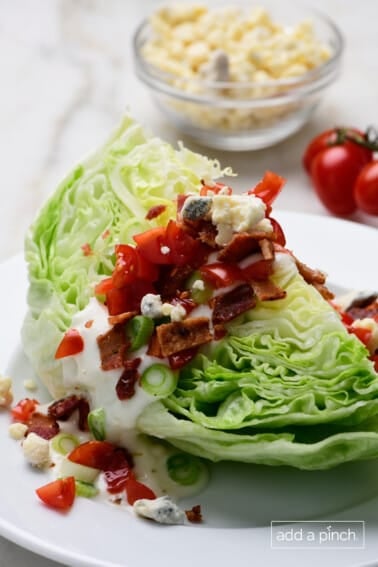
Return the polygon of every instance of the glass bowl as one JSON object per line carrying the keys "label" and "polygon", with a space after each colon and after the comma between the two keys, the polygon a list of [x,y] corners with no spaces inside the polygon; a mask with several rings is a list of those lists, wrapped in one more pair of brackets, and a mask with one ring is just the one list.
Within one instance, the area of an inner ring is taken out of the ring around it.
{"label": "glass bowl", "polygon": [[[136,30],[133,40],[133,49],[136,75],[149,89],[158,107],[175,127],[200,143],[211,147],[228,150],[255,150],[270,146],[284,139],[302,127],[308,120],[320,102],[327,88],[335,79],[339,73],[344,41],[339,29],[331,19],[317,10],[299,3],[268,0],[262,0],[261,5],[273,20],[288,30],[302,22],[310,21],[316,38],[329,52],[329,59],[301,75],[261,81],[212,80],[201,75],[186,77],[165,70],[147,60],[144,54],[145,47],[154,35],[149,18],[145,19]],[[244,10],[252,8],[253,3],[240,1],[232,2],[232,6]],[[205,5],[212,9],[211,2]]]}

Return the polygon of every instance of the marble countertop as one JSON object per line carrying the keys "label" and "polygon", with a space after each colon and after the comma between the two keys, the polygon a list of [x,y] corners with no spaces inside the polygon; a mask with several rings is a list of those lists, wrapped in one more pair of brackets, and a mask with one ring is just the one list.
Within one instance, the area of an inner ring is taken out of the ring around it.
{"label": "marble countertop", "polygon": [[[342,73],[337,82],[330,88],[324,101],[309,124],[289,139],[272,148],[256,152],[228,153],[200,147],[171,128],[159,114],[145,89],[134,77],[130,43],[131,34],[137,23],[157,2],[150,0],[135,2],[125,0],[1,0],[0,5],[0,141],[1,157],[0,262],[22,251],[24,235],[37,210],[67,172],[81,157],[101,143],[127,106],[133,115],[155,133],[173,143],[180,139],[189,147],[220,159],[222,165],[230,165],[240,174],[235,185],[248,188],[267,169],[273,169],[289,180],[276,206],[282,209],[324,215],[328,214],[316,197],[301,166],[301,155],[307,142],[318,132],[333,125],[346,124],[362,128],[378,122],[378,36],[377,32],[378,4],[376,0],[362,0],[358,5],[340,0],[317,0],[316,5],[337,21],[345,37],[346,47]],[[0,566],[54,567],[55,562],[35,556],[0,537]],[[351,220],[378,228],[378,217],[371,217],[357,213]]]}

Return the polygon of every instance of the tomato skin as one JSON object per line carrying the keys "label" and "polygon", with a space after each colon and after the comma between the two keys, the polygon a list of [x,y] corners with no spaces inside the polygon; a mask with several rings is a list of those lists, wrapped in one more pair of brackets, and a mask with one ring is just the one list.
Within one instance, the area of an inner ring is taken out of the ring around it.
{"label": "tomato skin", "polygon": [[109,277],[102,280],[95,286],[95,290],[94,290],[96,295],[105,295],[114,287],[113,284],[113,277]]}
{"label": "tomato skin", "polygon": [[37,406],[40,405],[38,401],[34,399],[24,398],[17,403],[11,410],[11,413],[13,421],[24,423],[28,423],[31,416],[35,411]]}
{"label": "tomato skin", "polygon": [[69,454],[67,458],[73,462],[100,470],[104,470],[112,457],[114,453],[115,447],[112,443],[105,441],[100,441],[95,440],[91,441],[85,442],[74,448]]}
{"label": "tomato skin", "polygon": [[280,224],[274,219],[270,217],[268,217],[270,221],[273,228],[274,238],[274,242],[284,247],[285,247],[286,243],[286,238],[283,230]]}
{"label": "tomato skin", "polygon": [[[314,137],[305,150],[302,161],[304,167],[308,174],[311,174],[312,163],[316,155],[322,151],[335,145],[336,145],[338,136],[337,129],[333,128],[323,132]],[[358,150],[363,161],[367,163],[371,160],[373,155],[371,150],[358,145],[346,139],[341,145],[352,146]],[[357,129],[351,128],[344,128],[344,130],[352,135],[354,134],[363,137],[364,133]]]}
{"label": "tomato skin", "polygon": [[354,188],[354,195],[358,208],[364,212],[371,215],[378,215],[378,159],[365,165],[361,170],[356,180]]}
{"label": "tomato skin", "polygon": [[154,500],[156,497],[155,493],[146,485],[138,481],[131,476],[131,477],[127,479],[125,485],[127,497],[127,500],[130,505],[133,505],[135,501],[141,499],[145,499]]}
{"label": "tomato skin", "polygon": [[77,354],[84,350],[84,341],[81,335],[77,330],[72,328],[67,330],[55,353],[55,359],[58,359]]}
{"label": "tomato skin", "polygon": [[321,151],[314,157],[311,167],[311,176],[314,187],[320,199],[325,207],[331,212],[337,215],[343,216],[352,214],[356,209],[356,204],[354,198],[354,184],[360,171],[366,163],[364,156],[361,153],[359,148],[353,144],[344,144],[329,147]]}
{"label": "tomato skin", "polygon": [[214,287],[217,288],[226,287],[233,284],[237,281],[242,281],[243,279],[242,273],[240,269],[237,265],[233,264],[229,264],[220,262],[213,262],[215,263],[203,265],[200,269],[200,273],[204,280]]}
{"label": "tomato skin", "polygon": [[133,238],[137,245],[138,250],[142,257],[153,264],[157,264],[166,265],[171,263],[170,253],[166,254],[162,253],[162,248],[167,245],[165,239],[166,227],[156,227],[133,236]]}
{"label": "tomato skin", "polygon": [[367,345],[372,335],[372,332],[368,329],[363,328],[359,327],[354,327],[352,326],[348,329],[350,333],[355,335],[365,346]]}
{"label": "tomato skin", "polygon": [[139,279],[154,282],[159,276],[158,266],[142,256],[138,248],[128,245],[121,244],[116,246],[115,250],[117,258],[115,268],[112,275],[112,280],[115,288],[120,288]]}
{"label": "tomato skin", "polygon": [[264,174],[263,179],[253,188],[248,191],[248,195],[253,195],[262,199],[269,209],[272,204],[277,197],[281,191],[286,181],[284,178],[275,173],[268,170]]}
{"label": "tomato skin", "polygon": [[61,478],[51,482],[37,489],[36,488],[36,493],[41,500],[47,505],[52,508],[63,511],[69,510],[73,505],[75,498],[75,480],[73,476]]}

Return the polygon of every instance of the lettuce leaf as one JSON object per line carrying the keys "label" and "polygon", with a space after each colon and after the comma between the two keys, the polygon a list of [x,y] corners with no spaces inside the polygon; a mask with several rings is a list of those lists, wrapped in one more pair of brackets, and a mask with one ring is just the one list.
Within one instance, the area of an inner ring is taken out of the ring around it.
{"label": "lettuce leaf", "polygon": [[[25,244],[25,254],[29,269],[28,311],[22,331],[24,349],[33,366],[54,397],[59,397],[65,394],[62,384],[61,363],[54,359],[54,354],[64,332],[69,327],[73,314],[85,307],[93,293],[93,288],[98,281],[112,272],[114,265],[114,245],[119,242],[126,243],[132,241],[132,235],[159,223],[164,224],[175,212],[174,198],[179,193],[199,191],[201,179],[212,179],[223,175],[219,163],[181,147],[177,150],[157,138],[151,137],[127,115],[104,146],[77,166],[62,182],[42,209],[27,234]],[[158,204],[166,205],[166,211],[153,222],[145,220],[146,211]]]}

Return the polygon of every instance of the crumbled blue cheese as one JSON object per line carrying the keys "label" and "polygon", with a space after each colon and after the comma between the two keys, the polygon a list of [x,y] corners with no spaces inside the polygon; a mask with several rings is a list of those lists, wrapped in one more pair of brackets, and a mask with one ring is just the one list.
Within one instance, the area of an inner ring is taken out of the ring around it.
{"label": "crumbled blue cheese", "polygon": [[27,461],[32,465],[38,468],[44,468],[50,465],[51,460],[50,457],[50,445],[49,441],[32,432],[26,437],[22,444],[23,453]]}
{"label": "crumbled blue cheese", "polygon": [[168,255],[170,252],[170,248],[167,246],[163,245],[160,250],[163,255]]}
{"label": "crumbled blue cheese", "polygon": [[144,296],[141,301],[141,311],[142,315],[155,319],[166,316],[170,317],[171,321],[180,321],[185,318],[186,312],[182,305],[173,305],[167,302],[163,303],[159,294],[153,294],[149,293]]}
{"label": "crumbled blue cheese", "polygon": [[212,204],[212,198],[208,197],[189,196],[185,201],[181,213],[183,218],[188,220],[195,221],[204,219],[208,218],[211,210]]}
{"label": "crumbled blue cheese", "polygon": [[198,279],[194,281],[192,285],[192,289],[202,291],[205,289],[205,285],[203,280],[202,279]]}
{"label": "crumbled blue cheese", "polygon": [[167,496],[163,496],[152,500],[144,499],[140,499],[135,502],[133,506],[134,511],[140,516],[150,519],[163,524],[183,524],[185,521],[185,512],[181,509]]}

